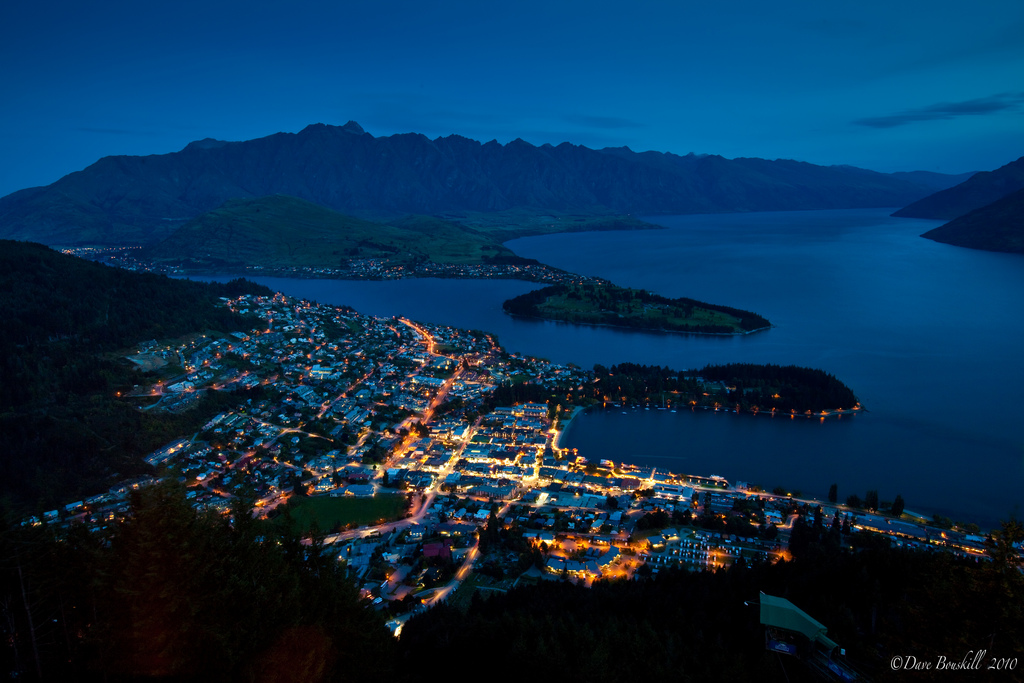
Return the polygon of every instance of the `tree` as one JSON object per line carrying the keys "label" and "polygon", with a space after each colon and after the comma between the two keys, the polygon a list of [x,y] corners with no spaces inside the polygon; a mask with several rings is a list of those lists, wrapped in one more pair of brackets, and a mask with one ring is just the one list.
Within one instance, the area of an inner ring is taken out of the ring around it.
{"label": "tree", "polygon": [[501,526],[497,518],[495,509],[492,507],[486,524],[479,536],[479,543],[481,554],[485,554],[500,547],[502,539],[501,534]]}
{"label": "tree", "polygon": [[794,521],[790,536],[789,549],[793,556],[796,557],[801,555],[817,543],[817,537],[811,527],[807,524],[802,515],[798,515]]}
{"label": "tree", "polygon": [[1001,523],[1001,529],[997,536],[995,548],[990,551],[993,558],[993,566],[1001,572],[1019,577],[1017,569],[1019,558],[1015,545],[1024,540],[1024,526],[1016,519],[1012,517],[1009,520]]}
{"label": "tree", "polygon": [[672,514],[672,522],[673,524],[690,526],[693,522],[693,515],[692,511],[688,509],[684,511],[677,509]]}
{"label": "tree", "polygon": [[828,496],[828,501],[831,503],[836,503],[838,498],[838,494],[837,483],[832,483],[829,489]]}
{"label": "tree", "polygon": [[866,494],[864,502],[865,507],[870,510],[877,510],[878,506],[878,490],[869,490]]}
{"label": "tree", "polygon": [[897,494],[891,506],[891,513],[893,517],[899,518],[902,514],[904,510],[905,505],[904,500],[900,494]]}
{"label": "tree", "polygon": [[[284,531],[282,535],[252,519],[245,499],[235,504],[236,522],[232,527],[220,515],[192,510],[182,489],[172,484],[162,484],[133,493],[132,515],[112,530],[107,544],[95,544],[94,550],[81,555],[78,540],[56,546],[73,554],[62,561],[75,569],[83,590],[62,593],[52,613],[63,614],[82,622],[66,624],[72,632],[81,631],[88,645],[66,660],[82,670],[80,675],[57,676],[51,680],[91,679],[84,669],[120,680],[159,677],[182,680],[213,676],[223,680],[252,680],[256,669],[275,671],[289,663],[311,662],[324,669],[329,679],[344,661],[346,667],[356,662],[358,652],[373,651],[378,657],[391,651],[390,639],[379,616],[362,608],[355,586],[344,580],[337,563],[321,559],[322,545],[304,546],[299,537]],[[315,672],[303,670],[294,674],[298,679],[312,680]],[[371,678],[381,672],[362,672],[362,679]],[[377,669],[381,664],[358,660]],[[306,637],[286,642],[301,633]]]}
{"label": "tree", "polygon": [[859,496],[855,494],[851,494],[846,501],[846,506],[853,508],[859,508],[863,506],[863,504]]}

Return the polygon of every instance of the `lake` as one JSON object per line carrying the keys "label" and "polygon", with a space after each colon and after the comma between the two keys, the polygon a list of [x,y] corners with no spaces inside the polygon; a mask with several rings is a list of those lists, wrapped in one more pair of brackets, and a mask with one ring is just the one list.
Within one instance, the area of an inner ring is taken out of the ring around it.
{"label": "lake", "polygon": [[1024,477],[1024,431],[1020,426],[1024,380],[1024,257],[951,247],[918,237],[940,222],[889,217],[890,209],[647,217],[667,229],[629,232],[572,233],[520,239],[506,244],[518,254],[577,273],[604,277],[617,284],[756,311],[776,325],[772,330],[739,337],[658,334],[509,318],[501,310],[501,302],[540,285],[515,281],[426,279],[383,282],[254,278],[286,294],[352,306],[364,314],[395,315],[494,332],[507,350],[585,366],[629,361],[683,369],[728,362],[795,364],[823,369],[849,385],[869,412],[852,418],[822,422],[746,415],[657,411],[593,411],[575,419],[561,441],[587,457],[630,461],[695,474],[715,474],[772,488],[779,485],[821,498],[836,481],[841,499],[876,488],[884,501],[902,493],[909,510],[939,513],[957,519],[993,526],[1019,508]]}

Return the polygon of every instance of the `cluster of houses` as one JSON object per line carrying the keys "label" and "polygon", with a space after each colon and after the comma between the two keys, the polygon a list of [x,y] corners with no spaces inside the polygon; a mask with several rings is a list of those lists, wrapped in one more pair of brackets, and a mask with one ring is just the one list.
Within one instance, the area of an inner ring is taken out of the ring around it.
{"label": "cluster of houses", "polygon": [[[487,334],[367,315],[288,298],[248,296],[226,302],[236,312],[258,316],[261,328],[220,338],[201,337],[161,350],[155,341],[142,344],[139,351],[181,364],[181,375],[165,381],[157,408],[186,409],[212,387],[266,388],[239,406],[212,417],[198,433],[176,439],[145,457],[156,473],[184,480],[193,506],[228,512],[232,498],[243,488],[256,494],[258,507],[270,510],[301,488],[310,495],[370,497],[386,487],[440,494],[419,524],[404,531],[399,544],[381,538],[351,540],[333,550],[360,577],[383,560],[401,562],[407,551],[453,561],[462,557],[495,503],[512,507],[501,521],[545,553],[545,575],[586,579],[630,572],[640,566],[723,567],[739,558],[764,559],[783,550],[786,536],[764,540],[752,524],[748,533],[723,533],[677,526],[638,532],[638,519],[657,512],[730,516],[752,498],[759,498],[761,522],[784,530],[792,503],[784,497],[762,496],[714,477],[681,477],[649,467],[590,462],[556,446],[554,421],[565,416],[557,401],[498,406],[488,399],[497,386],[526,383],[557,393],[582,390],[593,376],[577,367],[502,352]],[[897,543],[915,547],[951,547],[964,554],[984,552],[984,540],[827,505],[822,514],[847,516],[855,528],[891,535]],[[129,491],[157,481],[148,477],[121,483],[106,492],[30,519],[26,523],[81,521],[101,526],[128,512]],[[579,546],[566,553],[562,544],[567,540]]]}
{"label": "cluster of houses", "polygon": [[[303,278],[321,278],[363,280],[387,280],[422,277],[489,279],[514,279],[551,284],[584,284],[604,281],[567,272],[542,264],[463,264],[424,262],[406,263],[394,258],[350,258],[338,267],[312,266],[246,266],[242,274],[248,276],[269,276]],[[179,275],[187,272],[183,267],[151,262],[144,259],[137,248],[84,248],[64,250],[64,253],[85,257],[136,272],[153,272],[171,275]]]}

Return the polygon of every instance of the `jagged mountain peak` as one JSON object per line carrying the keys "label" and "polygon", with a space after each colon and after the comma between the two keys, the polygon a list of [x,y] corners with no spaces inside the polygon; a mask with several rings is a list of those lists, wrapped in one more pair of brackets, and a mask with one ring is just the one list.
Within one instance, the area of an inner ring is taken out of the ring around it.
{"label": "jagged mountain peak", "polygon": [[108,157],[47,187],[0,198],[0,236],[59,245],[94,244],[150,244],[165,238],[179,225],[232,199],[284,194],[350,215],[363,216],[528,210],[612,213],[640,215],[882,207],[907,204],[934,191],[934,187],[873,172],[755,159],[728,159],[718,156],[685,157],[653,151],[636,153],[625,147],[597,150],[571,143],[537,146],[518,138],[505,145],[492,141],[485,144],[457,135],[431,140],[418,132],[375,137],[351,120],[342,127],[316,122],[297,134],[280,133],[253,140],[227,143],[209,139],[195,142],[182,152],[144,157]]}
{"label": "jagged mountain peak", "polygon": [[360,124],[353,120],[349,120],[346,124],[339,126],[322,123],[316,123],[308,125],[300,131],[300,135],[312,133],[331,132],[343,132],[361,136],[367,134]]}
{"label": "jagged mountain peak", "polygon": [[227,141],[218,140],[213,138],[208,137],[201,140],[197,140],[189,143],[183,150],[206,150],[219,148],[229,144]]}

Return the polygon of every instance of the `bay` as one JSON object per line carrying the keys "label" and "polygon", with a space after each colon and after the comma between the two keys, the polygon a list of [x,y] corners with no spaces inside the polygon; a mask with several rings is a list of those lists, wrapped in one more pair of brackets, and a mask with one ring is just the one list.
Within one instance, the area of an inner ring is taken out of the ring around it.
{"label": "bay", "polygon": [[684,411],[595,411],[579,416],[567,429],[561,443],[587,457],[629,461],[698,474],[717,474],[770,487],[780,485],[822,498],[834,481],[842,498],[876,488],[884,501],[902,493],[908,508],[992,526],[1019,510],[1024,479],[1024,431],[1020,427],[1024,381],[1024,257],[957,248],[918,237],[939,222],[888,217],[889,209],[659,217],[645,219],[667,227],[663,230],[560,234],[514,240],[506,244],[518,254],[574,272],[606,278],[619,285],[645,288],[667,297],[683,296],[755,311],[773,321],[774,329],[740,337],[658,334],[510,318],[501,312],[502,301],[539,285],[503,280],[409,280],[381,282],[255,278],[276,290],[377,315],[402,315],[424,321],[493,331],[507,350],[585,366],[626,361],[686,368],[729,362],[794,364],[824,369],[850,385],[869,413],[825,422]]}

